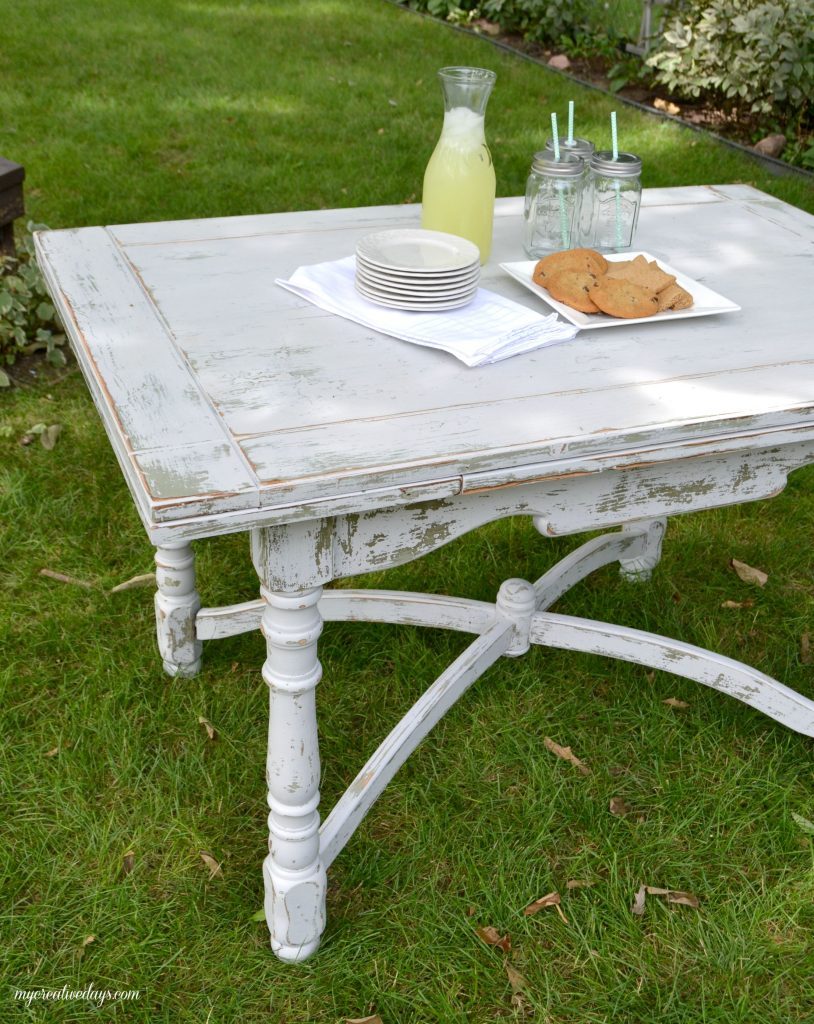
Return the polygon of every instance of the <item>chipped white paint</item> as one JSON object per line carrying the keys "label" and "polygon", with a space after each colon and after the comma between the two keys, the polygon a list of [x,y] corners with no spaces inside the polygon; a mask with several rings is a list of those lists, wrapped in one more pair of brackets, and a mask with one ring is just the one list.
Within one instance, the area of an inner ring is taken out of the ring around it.
{"label": "chipped white paint", "polygon": [[808,736],[814,736],[814,702],[755,669],[729,658],[685,643],[626,627],[545,612],[535,614],[531,626],[531,638],[533,643],[569,650],[598,654],[632,662],[685,677],[725,693],[753,707],[786,726]]}
{"label": "chipped white paint", "polygon": [[[320,587],[277,594],[261,583],[261,593],[266,604],[260,625],[267,642],[267,659],[261,672],[269,688],[269,721],[266,777],[268,790],[269,856],[264,860],[265,911],[274,951],[283,960],[294,961],[308,958],[318,946],[325,923],[326,873],[320,850],[318,805],[320,768],[314,691],[322,674],[317,655],[317,641],[323,627],[318,607]],[[252,546],[254,563],[262,582],[267,576],[262,539],[255,533]]]}
{"label": "chipped white paint", "polygon": [[642,550],[639,554],[620,558],[620,574],[631,582],[648,580],[651,576],[660,559],[667,522],[666,518],[659,518],[644,524],[629,524],[622,527],[623,534],[643,539]]}
{"label": "chipped white paint", "polygon": [[[495,607],[491,603],[461,598],[398,591],[337,589],[324,591],[318,605],[323,621],[360,621],[435,627],[474,633],[484,632],[495,621]],[[200,609],[196,621],[199,640],[226,637],[259,628],[265,602],[258,600],[230,606]]]}
{"label": "chipped white paint", "polygon": [[[418,207],[404,206],[39,233],[39,260],[144,521],[155,541],[248,529],[302,514],[305,503],[320,503],[307,517],[328,515],[424,499],[432,487],[452,494],[474,488],[528,482],[554,462],[584,471],[584,461],[668,446],[701,456],[740,432],[763,433],[814,421],[814,357],[809,344],[814,217],[752,189],[739,186],[646,191],[639,227],[639,244],[744,305],[742,313],[694,321],[625,326],[600,334],[585,330],[572,342],[470,371],[450,357],[388,338],[309,306],[272,283],[299,264],[348,254],[367,229],[417,223]],[[484,285],[537,309],[540,301],[499,270],[497,261],[518,257],[523,201],[508,199],[497,201],[493,260],[484,270]]]}
{"label": "chipped white paint", "polygon": [[[632,579],[645,578],[639,573],[626,573],[625,568],[642,559],[647,551],[652,550],[649,543],[653,524],[632,524],[619,532],[592,539],[561,560],[534,583],[537,610],[545,610],[553,604],[572,587],[598,569],[615,561],[620,561],[623,574]],[[663,524],[665,520],[657,520],[656,523]]]}
{"label": "chipped white paint", "polygon": [[154,598],[155,604],[157,639],[165,670],[169,675],[194,676],[200,669],[202,644],[196,633],[196,615],[200,606],[200,599],[196,588],[194,554],[190,545],[185,543],[164,544],[157,549],[155,557],[157,590]]}
{"label": "chipped white paint", "polygon": [[[311,307],[271,283],[301,264],[343,256],[370,230],[417,224],[418,207],[399,206],[47,232],[37,235],[38,259],[151,541],[158,546],[156,612],[159,647],[168,673],[197,672],[203,641],[260,627],[266,637],[270,716],[267,766],[270,852],[263,866],[272,949],[284,960],[302,960],[317,948],[325,922],[326,870],[404,760],[452,704],[501,655],[520,657],[531,643],[595,653],[675,672],[735,697],[796,731],[814,735],[814,703],[751,668],[682,643],[628,628],[552,614],[546,610],[589,573],[614,561],[628,580],[646,580],[659,560],[667,516],[772,497],[796,468],[814,462],[814,354],[811,347],[814,218],[747,186],[646,190],[637,242],[743,305],[742,313],[693,321],[625,326],[470,371],[444,355],[389,339]],[[389,622],[456,629],[476,636],[381,744],[320,828],[315,690],[321,674],[316,644],[324,620]],[[543,537],[622,527],[587,542],[533,583],[507,579],[494,602],[385,591],[322,590],[331,581],[397,565],[435,550],[480,525],[514,515],[531,516]],[[190,540],[249,530],[263,600],[200,609]],[[497,269],[498,261],[518,258],[522,199],[497,201],[493,263],[484,269],[484,285],[535,308],[538,300]]]}

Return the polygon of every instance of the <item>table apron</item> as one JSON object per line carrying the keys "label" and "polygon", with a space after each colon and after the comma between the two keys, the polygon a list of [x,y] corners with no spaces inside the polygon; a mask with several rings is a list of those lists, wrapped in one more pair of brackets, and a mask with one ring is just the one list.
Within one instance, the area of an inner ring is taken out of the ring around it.
{"label": "table apron", "polygon": [[321,518],[253,530],[253,542],[263,547],[263,561],[271,574],[268,585],[281,590],[321,585],[335,579],[383,569],[409,562],[488,522],[516,515],[532,515],[537,529],[546,536],[560,536],[767,498],[783,491],[790,471],[814,461],[814,438],[792,444],[636,465],[593,473],[576,472],[530,484],[490,489],[395,507]]}

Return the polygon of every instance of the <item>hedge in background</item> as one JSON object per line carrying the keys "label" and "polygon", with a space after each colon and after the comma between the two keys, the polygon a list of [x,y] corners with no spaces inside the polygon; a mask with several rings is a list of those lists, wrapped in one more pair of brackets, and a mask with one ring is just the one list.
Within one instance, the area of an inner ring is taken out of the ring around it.
{"label": "hedge in background", "polygon": [[0,387],[7,387],[10,383],[8,376],[2,369],[2,364],[11,365],[19,355],[43,350],[49,362],[57,366],[66,364],[65,356],[60,348],[65,339],[34,257],[32,231],[45,226],[28,223],[27,229],[18,242],[19,248],[16,256],[0,255]]}
{"label": "hedge in background", "polygon": [[728,0],[674,0],[666,12],[660,44],[647,62],[656,72],[658,80],[674,93],[688,97],[716,93],[724,103],[735,104],[752,114],[771,115],[781,124],[801,130],[811,125],[814,90],[814,0],[740,0],[735,4]]}
{"label": "hedge in background", "polygon": [[591,14],[604,9],[604,5],[593,0],[479,0],[407,0],[407,6],[453,22],[464,23],[483,18],[499,25],[503,32],[521,35],[528,40],[535,42],[562,45],[582,39],[591,32]]}

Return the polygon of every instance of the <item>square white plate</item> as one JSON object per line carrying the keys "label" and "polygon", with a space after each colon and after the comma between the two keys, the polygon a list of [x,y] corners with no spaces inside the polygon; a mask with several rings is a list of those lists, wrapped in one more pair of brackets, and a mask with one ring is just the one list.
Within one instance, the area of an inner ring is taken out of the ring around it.
{"label": "square white plate", "polygon": [[668,310],[643,318],[617,318],[603,313],[587,314],[576,310],[552,298],[548,292],[532,280],[532,273],[538,261],[532,260],[499,264],[501,268],[536,295],[568,321],[583,330],[697,317],[741,310],[740,306],[647,252],[638,251],[629,253],[605,254],[605,258],[610,262],[632,259],[641,254],[649,261],[656,259],[660,267],[666,272],[675,276],[678,284],[693,296],[693,307],[680,310]]}

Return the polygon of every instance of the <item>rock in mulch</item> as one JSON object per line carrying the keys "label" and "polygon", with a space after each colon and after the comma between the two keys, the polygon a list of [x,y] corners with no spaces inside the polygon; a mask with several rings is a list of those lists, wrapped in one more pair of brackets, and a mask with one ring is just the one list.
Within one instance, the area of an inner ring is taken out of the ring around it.
{"label": "rock in mulch", "polygon": [[773,134],[764,138],[754,145],[754,150],[762,155],[778,158],[786,144],[786,139],[784,135],[780,134]]}
{"label": "rock in mulch", "polygon": [[556,54],[547,61],[548,66],[558,70],[565,71],[571,67],[571,63],[568,57],[564,54]]}
{"label": "rock in mulch", "polygon": [[498,36],[500,33],[500,28],[499,24],[493,23],[486,19],[482,18],[474,21],[473,25],[475,29],[489,36],[494,37]]}

